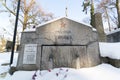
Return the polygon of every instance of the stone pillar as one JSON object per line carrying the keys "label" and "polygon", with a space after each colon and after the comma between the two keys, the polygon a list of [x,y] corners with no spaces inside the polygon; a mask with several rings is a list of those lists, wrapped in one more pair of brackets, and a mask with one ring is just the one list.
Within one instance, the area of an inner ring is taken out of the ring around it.
{"label": "stone pillar", "polygon": [[98,38],[99,42],[106,42],[106,38],[107,40],[106,35],[107,34],[105,34],[102,21],[102,17],[101,13],[98,13],[94,14],[94,22],[95,20],[94,25],[93,27],[96,28],[96,29],[98,33]]}

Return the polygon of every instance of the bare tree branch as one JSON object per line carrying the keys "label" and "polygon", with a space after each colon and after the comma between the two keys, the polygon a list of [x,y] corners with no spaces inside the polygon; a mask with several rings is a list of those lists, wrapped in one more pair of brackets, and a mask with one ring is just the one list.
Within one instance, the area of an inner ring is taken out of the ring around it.
{"label": "bare tree branch", "polygon": [[[23,32],[25,28],[26,29],[28,26],[32,25],[41,24],[39,23],[44,22],[54,17],[52,17],[52,14],[48,13],[47,13],[39,6],[35,3],[35,0],[28,0],[30,1],[25,0],[21,0],[20,13],[19,20],[21,23],[23,28]],[[11,3],[10,1],[8,6],[7,2],[10,0],[3,1],[5,0],[2,0],[2,4],[8,13],[12,14],[12,15],[16,16],[16,11],[17,7],[16,9],[17,5],[17,0],[11,0]]]}

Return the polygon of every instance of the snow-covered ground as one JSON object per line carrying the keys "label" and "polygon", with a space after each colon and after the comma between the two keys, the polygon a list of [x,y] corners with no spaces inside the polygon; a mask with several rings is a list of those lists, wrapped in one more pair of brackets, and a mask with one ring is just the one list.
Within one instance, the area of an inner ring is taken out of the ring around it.
{"label": "snow-covered ground", "polygon": [[[3,66],[2,64],[7,63],[9,63],[10,59],[10,53],[0,53],[0,80],[120,80],[120,76],[119,78],[120,72],[120,68],[116,68],[108,64],[106,64],[104,63],[94,67],[86,68],[77,69],[67,68],[56,68],[51,70],[33,71],[16,71],[11,77],[8,72],[9,68],[8,64],[7,66]],[[101,56],[106,57],[114,58],[115,59],[120,59],[120,53],[119,51],[120,47],[120,43],[100,43],[100,48]],[[13,64],[15,67],[17,60],[17,58],[18,54],[16,52],[14,58],[14,64]]]}
{"label": "snow-covered ground", "polygon": [[52,70],[48,70],[38,71],[37,72],[33,71],[19,71],[15,72],[13,76],[8,79],[5,80],[120,80],[120,69],[114,67],[108,64],[102,64],[95,67],[89,68],[76,69],[66,68],[57,68]]}
{"label": "snow-covered ground", "polygon": [[[7,80],[5,78],[6,74],[9,70],[9,65],[6,64],[9,64],[10,60],[10,58],[11,54],[10,56],[11,52],[6,52],[4,53],[0,53],[0,80]],[[15,53],[14,59],[13,66],[16,66],[17,61],[18,53]],[[6,78],[10,75],[8,74],[7,73],[8,76]]]}

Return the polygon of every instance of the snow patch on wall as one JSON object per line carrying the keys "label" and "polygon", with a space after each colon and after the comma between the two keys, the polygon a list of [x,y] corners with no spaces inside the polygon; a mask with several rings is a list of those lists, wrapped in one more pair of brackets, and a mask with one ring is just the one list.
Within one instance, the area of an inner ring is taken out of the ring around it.
{"label": "snow patch on wall", "polygon": [[116,43],[102,43],[104,42],[100,43],[102,42],[99,43],[100,51],[100,55],[103,57],[108,57],[114,59],[120,59],[120,42]]}

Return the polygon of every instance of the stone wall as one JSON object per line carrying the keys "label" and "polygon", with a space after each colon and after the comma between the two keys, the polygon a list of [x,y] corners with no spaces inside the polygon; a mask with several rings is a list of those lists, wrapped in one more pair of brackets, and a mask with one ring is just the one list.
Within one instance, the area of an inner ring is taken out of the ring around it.
{"label": "stone wall", "polygon": [[120,68],[120,60],[116,59],[112,59],[107,57],[101,57],[102,62],[105,63],[111,64],[111,65],[115,67]]}
{"label": "stone wall", "polygon": [[107,42],[120,42],[120,31],[116,32],[115,32],[107,35]]}
{"label": "stone wall", "polygon": [[[120,42],[120,31],[118,31],[114,32],[112,34],[112,32],[108,34],[107,35],[107,42],[112,42],[112,43],[116,42]],[[112,59],[107,57],[101,57],[102,62],[110,64],[116,67],[120,68],[120,60],[116,59]]]}
{"label": "stone wall", "polygon": [[21,70],[33,70],[38,69],[36,66],[36,64],[32,64],[26,65],[28,64],[23,64],[23,59],[24,61],[23,57],[24,59],[24,53],[25,45],[30,44],[38,44],[36,43],[37,39],[36,41],[37,38],[36,33],[35,31],[30,31],[32,32],[23,32],[21,36],[20,48],[18,58],[17,69],[19,70],[23,69]]}

